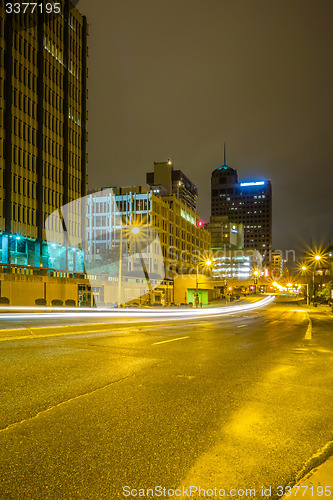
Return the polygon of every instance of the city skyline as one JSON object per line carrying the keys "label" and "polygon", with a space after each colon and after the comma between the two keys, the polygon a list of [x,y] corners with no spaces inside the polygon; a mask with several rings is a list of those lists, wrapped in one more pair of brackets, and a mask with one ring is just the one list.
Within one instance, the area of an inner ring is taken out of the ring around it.
{"label": "city skyline", "polygon": [[143,174],[151,169],[154,162],[172,159],[176,169],[182,170],[198,187],[198,211],[206,222],[210,218],[210,176],[213,171],[223,164],[223,142],[227,144],[227,164],[238,171],[242,180],[272,179],[273,193],[273,248],[295,248],[301,250],[308,246],[311,238],[316,246],[327,244],[332,234],[330,199],[333,151],[330,131],[332,102],[330,91],[333,79],[329,58],[332,48],[329,22],[333,7],[328,0],[269,3],[256,1],[235,3],[220,1],[209,4],[200,2],[146,2],[143,6],[131,0],[126,3],[109,4],[102,0],[96,4],[81,0],[78,6],[89,19],[89,145],[89,186],[128,185],[129,173],[133,180],[130,184],[139,184]]}

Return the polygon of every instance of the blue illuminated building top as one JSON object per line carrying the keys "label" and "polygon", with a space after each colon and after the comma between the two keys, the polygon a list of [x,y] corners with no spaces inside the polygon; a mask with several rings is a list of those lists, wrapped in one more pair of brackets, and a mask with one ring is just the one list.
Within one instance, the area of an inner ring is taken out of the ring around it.
{"label": "blue illuminated building top", "polygon": [[244,187],[255,186],[260,186],[265,185],[265,181],[257,181],[255,182],[246,182],[240,183],[240,186]]}

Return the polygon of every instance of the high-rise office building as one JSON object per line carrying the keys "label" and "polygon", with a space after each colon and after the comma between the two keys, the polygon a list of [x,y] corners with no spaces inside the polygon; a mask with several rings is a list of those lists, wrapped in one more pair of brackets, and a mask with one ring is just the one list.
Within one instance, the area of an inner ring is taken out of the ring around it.
{"label": "high-rise office building", "polygon": [[[48,267],[45,222],[49,215],[74,200],[86,195],[87,133],[86,129],[87,113],[86,105],[87,93],[87,21],[68,0],[59,0],[60,14],[40,12],[32,14],[29,3],[25,14],[7,14],[3,2],[0,8],[0,201],[0,262]],[[79,240],[84,219],[78,212],[68,228],[51,228],[59,231],[63,230]]]}
{"label": "high-rise office building", "polygon": [[178,170],[174,170],[172,162],[170,161],[154,163],[154,172],[150,172],[146,174],[146,181],[149,186],[156,189],[160,188],[160,191],[156,192],[161,196],[167,196],[174,195],[193,210],[196,210],[196,205],[198,193],[197,187],[190,181],[182,171]]}
{"label": "high-rise office building", "polygon": [[254,180],[239,182],[237,171],[224,164],[224,165],[214,170],[211,179],[211,216],[227,216],[231,222],[243,225],[244,241],[244,249],[257,249],[264,256],[263,266],[270,267],[270,257],[272,246],[272,189],[270,180]]}

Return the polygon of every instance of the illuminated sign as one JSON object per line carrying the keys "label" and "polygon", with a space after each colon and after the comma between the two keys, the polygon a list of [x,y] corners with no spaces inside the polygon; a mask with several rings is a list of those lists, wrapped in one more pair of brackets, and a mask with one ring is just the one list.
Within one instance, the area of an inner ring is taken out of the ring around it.
{"label": "illuminated sign", "polygon": [[250,182],[242,183],[239,185],[243,187],[254,186],[258,186],[265,185],[265,182],[263,181],[260,181],[256,182]]}
{"label": "illuminated sign", "polygon": [[189,222],[194,225],[196,225],[196,219],[186,211],[183,209],[181,209],[181,217],[188,221]]}

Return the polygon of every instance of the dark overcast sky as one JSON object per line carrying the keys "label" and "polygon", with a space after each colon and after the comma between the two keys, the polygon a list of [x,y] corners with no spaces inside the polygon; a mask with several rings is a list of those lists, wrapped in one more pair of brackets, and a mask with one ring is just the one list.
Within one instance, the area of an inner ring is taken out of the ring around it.
{"label": "dark overcast sky", "polygon": [[89,187],[145,184],[145,173],[152,169],[153,162],[173,158],[176,169],[181,169],[199,187],[199,212],[206,221],[210,214],[210,176],[212,171],[223,163],[223,141],[227,142],[227,164],[237,169],[240,179],[272,178],[273,192],[273,247],[278,248],[298,248],[312,236],[315,242],[333,240],[333,37],[332,32],[333,0],[80,0],[77,7],[88,19],[90,25],[89,48]]}

